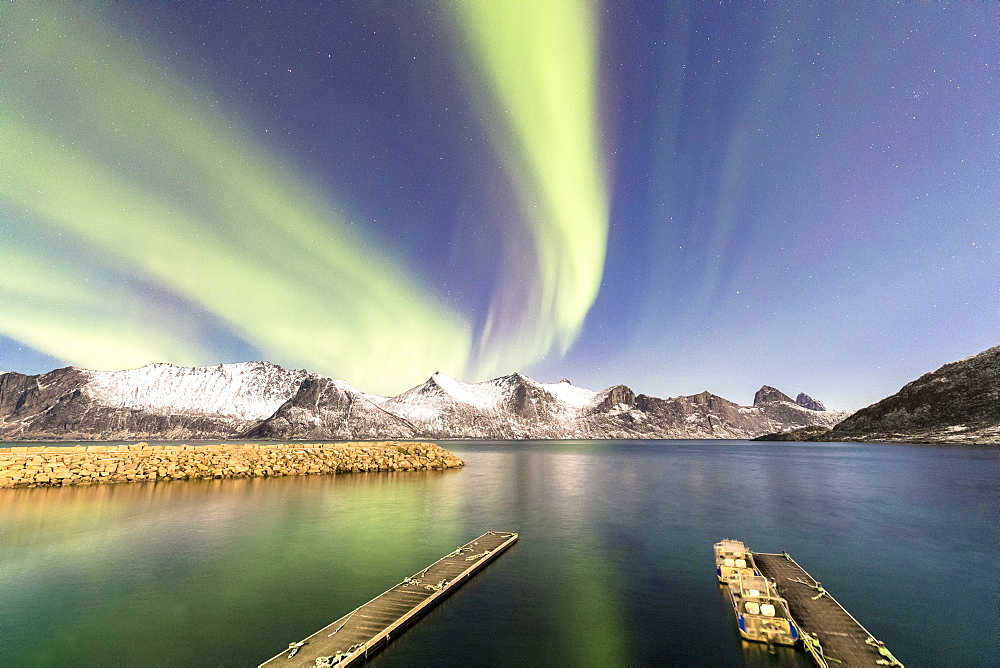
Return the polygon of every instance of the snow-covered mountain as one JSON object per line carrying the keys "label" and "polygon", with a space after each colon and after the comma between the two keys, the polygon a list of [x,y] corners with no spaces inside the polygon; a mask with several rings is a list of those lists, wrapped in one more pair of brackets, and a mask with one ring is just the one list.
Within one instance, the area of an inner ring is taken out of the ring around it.
{"label": "snow-covered mountain", "polygon": [[10,373],[0,375],[0,438],[18,440],[45,438],[108,440],[140,438],[171,439],[224,438],[238,435],[269,417],[294,393],[309,374],[304,371],[290,371],[266,361],[195,368],[180,367],[167,364],[151,364],[137,369],[121,371],[96,371],[69,367],[34,376]]}
{"label": "snow-covered mountain", "polygon": [[467,438],[508,439],[581,438],[751,438],[766,433],[813,425],[830,427],[844,419],[849,412],[815,410],[800,405],[772,387],[764,386],[748,408],[709,393],[665,399],[636,394],[623,384],[598,392],[574,386],[567,380],[543,384],[516,373],[480,383],[466,383],[437,372],[425,382],[392,398],[362,393],[345,382],[261,362],[194,368],[155,364],[132,370],[109,372],[68,367],[33,377],[11,372],[0,374],[0,439],[218,439],[239,437],[284,439]]}
{"label": "snow-covered mountain", "polygon": [[291,371],[267,362],[223,364],[213,367],[191,368],[179,367],[168,364],[150,364],[137,369],[120,371],[88,371],[89,381],[83,390],[94,400],[121,408],[146,410],[171,413],[181,412],[218,415],[225,414],[251,421],[261,420],[271,415],[308,374],[304,371]]}
{"label": "snow-covered mountain", "polygon": [[361,393],[345,382],[312,375],[302,382],[293,396],[285,402],[270,416],[243,434],[248,438],[299,440],[322,440],[400,438],[412,438],[420,435],[420,431],[405,420],[378,406],[385,398]]}
{"label": "snow-covered mountain", "polygon": [[593,403],[596,393],[565,383],[543,384],[516,373],[480,383],[467,384],[437,372],[424,383],[382,403],[381,408],[405,419],[427,436],[437,438],[564,438],[573,436],[582,410]]}
{"label": "snow-covered mountain", "polygon": [[[622,384],[598,392],[574,386],[567,380],[552,384],[540,383],[517,373],[478,383],[466,383],[437,372],[425,382],[397,396],[388,398],[366,396],[347,386],[337,392],[309,393],[308,398],[297,398],[247,435],[258,437],[299,438],[347,438],[349,433],[399,437],[516,439],[631,438],[751,438],[766,433],[811,425],[832,426],[849,415],[847,411],[815,411],[801,406],[770,387],[753,407],[744,407],[707,392],[696,395],[666,399],[637,394]],[[300,389],[299,394],[307,393],[308,381]]]}

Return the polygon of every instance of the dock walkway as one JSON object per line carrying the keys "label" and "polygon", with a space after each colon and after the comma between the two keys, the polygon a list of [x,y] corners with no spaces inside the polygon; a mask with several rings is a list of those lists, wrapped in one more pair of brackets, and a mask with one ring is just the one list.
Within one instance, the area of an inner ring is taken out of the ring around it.
{"label": "dock walkway", "polygon": [[347,666],[364,660],[370,654],[384,647],[389,640],[423,615],[516,541],[518,533],[490,531],[457,549],[365,604],[263,663],[260,667],[299,666]]}
{"label": "dock walkway", "polygon": [[803,634],[806,648],[821,667],[826,667],[829,661],[846,666],[902,666],[886,648],[882,645],[803,569],[790,557],[784,554],[752,553],[755,564],[762,575],[775,582],[780,595],[787,600],[790,612],[802,631],[819,643],[813,642]]}

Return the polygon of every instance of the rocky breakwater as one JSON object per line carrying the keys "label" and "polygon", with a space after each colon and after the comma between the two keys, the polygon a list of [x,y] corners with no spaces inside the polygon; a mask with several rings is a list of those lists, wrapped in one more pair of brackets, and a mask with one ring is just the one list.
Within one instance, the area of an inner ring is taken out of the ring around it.
{"label": "rocky breakwater", "polygon": [[44,446],[0,448],[0,488],[52,486],[121,482],[232,478],[390,471],[410,471],[455,468],[465,465],[461,459],[436,444],[388,441],[382,442],[319,444],[291,444],[153,445],[142,443],[132,445]]}

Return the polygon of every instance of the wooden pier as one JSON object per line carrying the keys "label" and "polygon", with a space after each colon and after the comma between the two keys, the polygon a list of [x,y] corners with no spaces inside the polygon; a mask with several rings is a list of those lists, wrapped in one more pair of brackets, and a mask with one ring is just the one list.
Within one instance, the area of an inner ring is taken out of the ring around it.
{"label": "wooden pier", "polygon": [[798,625],[806,648],[821,667],[826,668],[830,662],[845,666],[902,666],[888,650],[852,616],[811,576],[786,554],[752,553],[756,567],[762,575],[775,582],[780,595],[787,600],[790,613]]}
{"label": "wooden pier", "polygon": [[490,531],[457,549],[368,602],[298,643],[293,643],[284,651],[263,663],[260,667],[297,666],[333,666],[342,667],[362,662],[371,654],[383,648],[386,644],[465,582],[518,539],[518,533]]}

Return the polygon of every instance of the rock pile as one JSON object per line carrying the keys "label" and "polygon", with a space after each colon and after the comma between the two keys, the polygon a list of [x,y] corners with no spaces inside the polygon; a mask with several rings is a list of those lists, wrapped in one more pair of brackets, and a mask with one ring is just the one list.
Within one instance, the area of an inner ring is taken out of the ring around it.
{"label": "rock pile", "polygon": [[292,444],[152,445],[141,443],[132,445],[46,446],[0,448],[0,488],[51,486],[120,482],[276,476],[384,471],[409,471],[453,468],[464,466],[462,460],[440,446],[428,443],[384,441],[379,442],[320,444]]}

